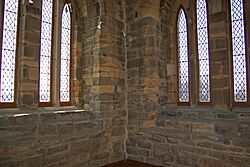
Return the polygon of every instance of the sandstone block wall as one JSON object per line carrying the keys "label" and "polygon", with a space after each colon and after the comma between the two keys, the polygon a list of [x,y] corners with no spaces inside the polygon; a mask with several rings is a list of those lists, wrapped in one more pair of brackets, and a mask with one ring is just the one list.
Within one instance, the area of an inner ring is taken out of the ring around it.
{"label": "sandstone block wall", "polygon": [[10,167],[19,166],[28,166],[41,167],[48,166],[53,167],[60,166],[100,166],[107,163],[110,155],[108,150],[111,149],[111,144],[103,129],[100,127],[100,122],[91,120],[91,113],[83,110],[53,111],[49,110],[45,111],[41,111],[36,112],[22,111],[22,114],[14,114],[13,111],[6,111],[4,116],[2,112],[0,127],[0,149],[1,157],[0,166]]}
{"label": "sandstone block wall", "polygon": [[[211,76],[211,106],[199,106],[196,94],[197,85],[194,14],[194,1],[182,0],[72,0],[73,35],[72,42],[72,106],[61,107],[59,101],[59,89],[58,64],[54,64],[52,95],[52,105],[48,107],[38,107],[38,86],[40,43],[41,0],[31,5],[26,1],[20,1],[20,13],[17,56],[18,60],[17,76],[17,109],[0,109],[0,166],[8,167],[19,166],[46,166],[50,167],[77,166],[97,167],[126,159],[130,159],[161,166],[198,166],[223,167],[250,166],[250,107],[236,107],[232,105],[231,69],[230,65],[231,61],[228,6],[230,1],[220,0],[208,0],[209,37]],[[181,4],[184,8],[187,14],[188,25],[191,87],[191,106],[177,106],[176,99],[177,88],[176,79],[176,12]],[[55,16],[55,30],[53,42],[56,46],[53,51],[57,63],[60,56],[60,12],[63,6],[63,1],[54,1],[57,8]],[[245,3],[246,26],[250,21],[250,5]],[[250,32],[248,27],[246,31],[247,51],[250,56]]]}
{"label": "sandstone block wall", "polygon": [[[126,149],[129,159],[135,160],[152,164],[164,166],[219,166],[250,166],[249,162],[250,156],[249,152],[250,144],[249,136],[250,130],[249,107],[236,107],[232,105],[232,98],[230,81],[231,77],[230,67],[231,57],[230,49],[229,18],[230,16],[228,10],[229,1],[208,1],[209,44],[210,50],[211,84],[211,105],[205,106],[199,106],[197,99],[197,84],[195,40],[194,11],[195,1],[169,1],[167,0],[155,1],[127,1],[126,7],[128,34],[128,52],[128,137],[126,145]],[[189,57],[190,59],[191,105],[186,107],[177,105],[176,95],[177,91],[176,68],[176,27],[177,11],[181,4],[187,14],[188,30]],[[245,3],[246,23],[248,26],[249,18],[249,5]],[[249,28],[246,29],[247,40],[249,37]],[[159,8],[158,13],[152,8]],[[249,42],[247,46],[249,49]]]}
{"label": "sandstone block wall", "polygon": [[122,30],[124,26],[124,18],[123,1],[82,0],[78,1],[70,1],[72,6],[72,88],[71,106],[61,107],[59,101],[59,79],[60,37],[61,12],[63,7],[64,1],[54,1],[53,49],[52,104],[50,107],[40,107],[38,99],[40,40],[41,2],[40,0],[31,5],[26,1],[20,1],[20,10],[18,44],[17,59],[18,63],[17,82],[17,108],[12,109],[4,108],[0,108],[0,166],[21,166],[25,167],[30,166],[54,167],[101,166],[126,159],[125,148],[127,113],[126,106],[124,40]]}

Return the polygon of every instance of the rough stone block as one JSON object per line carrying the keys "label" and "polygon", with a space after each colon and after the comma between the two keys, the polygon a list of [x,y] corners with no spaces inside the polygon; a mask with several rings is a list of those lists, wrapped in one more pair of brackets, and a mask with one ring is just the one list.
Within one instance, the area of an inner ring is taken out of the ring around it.
{"label": "rough stone block", "polygon": [[143,141],[138,141],[137,143],[138,147],[146,149],[151,149],[152,147],[152,143],[146,142],[142,140]]}
{"label": "rough stone block", "polygon": [[14,117],[9,118],[16,123],[14,124],[16,125],[26,125],[24,124],[28,125],[37,124],[38,122],[38,115],[36,114],[27,114],[23,113],[25,114],[18,114],[14,115]]}
{"label": "rough stone block", "polygon": [[44,167],[45,165],[44,156],[42,155],[36,155],[32,156],[26,159],[22,160],[18,162],[17,161],[18,166],[23,167],[29,166],[30,167]]}
{"label": "rough stone block", "polygon": [[190,131],[191,129],[191,123],[189,121],[183,120],[179,120],[170,119],[166,120],[166,124],[165,122],[167,128],[179,129],[186,130]]}
{"label": "rough stone block", "polygon": [[56,135],[57,133],[57,128],[56,124],[42,124],[38,126],[38,134],[39,136],[52,135]]}
{"label": "rough stone block", "polygon": [[37,68],[29,68],[29,80],[34,81],[38,81],[39,71],[39,69]]}
{"label": "rough stone block", "polygon": [[139,156],[148,157],[150,155],[150,151],[148,150],[142,149],[138,149],[138,154]]}
{"label": "rough stone block", "polygon": [[206,132],[213,133],[214,131],[214,124],[212,123],[207,123],[199,122],[201,123],[196,122],[192,122],[192,131],[195,132]]}
{"label": "rough stone block", "polygon": [[215,126],[215,131],[219,134],[235,135],[237,135],[239,131],[239,125],[237,123],[223,124],[216,123]]}
{"label": "rough stone block", "polygon": [[18,137],[35,136],[35,131],[36,133],[37,127],[35,126],[14,126],[12,127],[5,127],[0,128],[0,139],[17,139]]}
{"label": "rough stone block", "polygon": [[88,9],[87,14],[88,12],[88,18],[91,18],[99,16],[100,12],[99,14],[100,10],[99,12],[100,8],[99,3],[93,3],[95,4],[90,4],[92,5],[88,6],[87,11]]}
{"label": "rough stone block", "polygon": [[65,135],[69,135],[75,132],[75,129],[73,123],[62,123],[64,124],[59,124],[57,125],[58,133],[61,134]]}
{"label": "rough stone block", "polygon": [[125,127],[113,127],[112,132],[112,136],[121,136],[125,135]]}

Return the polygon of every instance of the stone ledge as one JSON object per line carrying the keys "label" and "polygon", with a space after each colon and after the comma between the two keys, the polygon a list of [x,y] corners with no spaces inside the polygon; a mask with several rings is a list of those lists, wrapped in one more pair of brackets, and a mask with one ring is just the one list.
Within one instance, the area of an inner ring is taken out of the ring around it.
{"label": "stone ledge", "polygon": [[23,110],[19,109],[11,110],[8,113],[9,109],[4,109],[4,113],[3,110],[0,110],[0,123],[0,127],[13,126],[28,125],[32,125],[37,124],[35,125],[50,123],[58,123],[62,122],[73,121],[77,122],[85,120],[89,120],[92,116],[91,112],[82,109],[64,108],[52,108],[48,109],[28,110]]}
{"label": "stone ledge", "polygon": [[220,121],[227,122],[225,121],[232,122],[232,121],[249,122],[250,120],[249,107],[235,108],[231,110],[224,109],[216,109],[204,107],[200,107],[196,108],[192,107],[187,107],[175,106],[177,107],[166,108],[157,116],[158,120],[169,119],[169,118],[178,119],[180,118],[188,120],[195,120],[210,121],[212,120],[216,121]]}
{"label": "stone ledge", "polygon": [[57,113],[74,112],[84,112],[82,111],[88,112],[88,110],[84,110],[84,109],[73,106],[67,106],[63,107],[48,107],[32,108],[28,109],[24,108],[23,109],[19,108],[0,108],[0,116],[10,115],[21,114],[26,114],[43,113]]}
{"label": "stone ledge", "polygon": [[3,143],[14,142],[19,140],[22,141],[36,141],[40,139],[50,140],[56,138],[64,137],[68,138],[77,136],[88,137],[93,138],[91,137],[99,136],[99,131],[102,135],[103,128],[99,121],[94,121],[91,112],[80,109],[75,109],[68,107],[66,108],[44,108],[31,112],[31,110],[15,110],[9,113],[0,113],[0,141]]}

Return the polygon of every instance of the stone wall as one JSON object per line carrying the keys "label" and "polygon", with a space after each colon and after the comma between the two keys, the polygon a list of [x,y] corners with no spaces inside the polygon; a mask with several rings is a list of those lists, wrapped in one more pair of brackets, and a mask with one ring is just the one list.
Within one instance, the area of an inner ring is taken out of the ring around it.
{"label": "stone wall", "polygon": [[249,135],[249,115],[248,110],[243,111],[241,110],[230,111],[205,109],[201,108],[170,108],[165,110],[162,114],[158,115],[157,126],[153,128],[141,128],[137,131],[129,130],[129,139],[127,142],[127,150],[129,159],[136,160],[152,164],[164,166],[245,166],[249,166],[249,150],[250,146]]}
{"label": "stone wall", "polygon": [[[150,2],[152,1],[143,2],[145,1],[126,1],[127,27],[127,63],[128,101],[128,107],[129,113],[128,117],[129,125],[134,125],[140,127],[151,127],[155,125],[155,119],[157,112],[159,109],[158,97],[160,96],[159,85],[161,81],[161,77],[166,76],[164,68],[165,68],[165,63],[161,60],[165,58],[164,57],[160,50],[161,41],[159,40],[163,37],[160,36],[159,12],[157,9],[159,5],[158,1]],[[164,89],[164,86],[161,87]]]}
{"label": "stone wall", "polygon": [[[164,0],[158,1],[130,1],[128,0],[126,6],[128,37],[128,111],[128,137],[126,150],[128,155],[128,159],[135,160],[156,165],[167,166],[250,166],[250,142],[249,138],[250,130],[249,107],[237,107],[232,105],[231,82],[231,66],[230,39],[228,6],[230,2],[221,0],[218,1],[208,0],[208,7],[210,60],[211,72],[211,104],[206,106],[200,106],[196,96],[197,81],[196,64],[196,57],[194,1],[183,1],[185,0],[171,1]],[[187,15],[188,29],[188,37],[191,77],[191,102],[190,106],[177,106],[176,53],[176,26],[177,12],[180,5],[182,5]],[[246,7],[244,12],[249,13],[249,4],[245,3]],[[247,26],[250,17],[246,14]],[[249,27],[246,34],[249,38]],[[246,46],[249,47],[249,41]]]}
{"label": "stone wall", "polygon": [[[55,20],[53,44],[54,66],[53,70],[52,103],[50,107],[40,107],[38,100],[38,86],[40,43],[41,0],[31,5],[26,1],[20,1],[20,12],[17,57],[18,64],[17,73],[17,109],[0,108],[0,166],[47,166],[51,167],[78,166],[97,167],[127,159],[163,166],[250,166],[250,118],[249,107],[236,107],[232,105],[231,67],[228,1],[222,0],[208,0],[209,22],[209,37],[211,76],[211,104],[206,106],[200,106],[197,101],[196,45],[195,36],[194,1],[176,0],[72,0],[73,37],[72,42],[72,89],[71,106],[60,106],[59,99],[59,74],[60,40],[60,14],[64,2],[60,0],[55,0]],[[187,14],[188,22],[189,48],[191,79],[191,106],[178,106],[176,100],[177,89],[176,70],[176,26],[177,10],[181,4]],[[245,3],[246,22],[248,27],[250,17],[250,5]],[[247,50],[250,56],[250,34],[249,27],[246,31],[247,39]]]}
{"label": "stone wall", "polygon": [[17,83],[17,108],[12,109],[4,108],[0,109],[0,166],[37,166],[61,167],[78,166],[101,166],[126,159],[125,148],[127,113],[126,107],[125,74],[124,41],[124,37],[122,31],[124,27],[123,1],[82,0],[72,1],[72,69],[71,106],[60,106],[59,97],[59,69],[60,47],[60,26],[61,12],[63,7],[64,1],[58,0],[54,1],[53,49],[52,104],[48,107],[40,107],[38,99],[39,69],[40,40],[41,2],[40,0],[31,5],[26,1],[20,1],[20,9],[17,60],[18,62]]}
{"label": "stone wall", "polygon": [[108,163],[110,145],[108,144],[109,137],[105,135],[105,130],[101,128],[100,123],[92,121],[90,112],[82,110],[58,110],[58,111],[47,109],[48,110],[31,111],[33,112],[23,110],[21,114],[17,113],[15,114],[9,110],[4,113],[1,113],[0,134],[0,149],[1,157],[0,166],[8,167],[19,166],[28,166],[41,167],[48,166],[53,167],[60,166],[100,166]]}

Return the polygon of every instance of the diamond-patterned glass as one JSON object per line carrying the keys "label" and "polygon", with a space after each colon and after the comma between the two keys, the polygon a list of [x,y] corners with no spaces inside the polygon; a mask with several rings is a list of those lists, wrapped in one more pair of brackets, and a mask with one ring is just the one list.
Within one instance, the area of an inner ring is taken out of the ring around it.
{"label": "diamond-patterned glass", "polygon": [[0,102],[3,103],[13,103],[14,101],[15,78],[15,72],[16,50],[17,30],[18,8],[19,4],[19,0],[5,0],[4,9],[3,27],[2,44],[1,59],[0,57],[1,67],[0,90]]}
{"label": "diamond-patterned glass", "polygon": [[53,1],[51,0],[43,0],[42,3],[42,14],[41,33],[41,39],[40,58],[40,80],[39,85],[40,83],[40,88],[39,93],[40,91],[39,100],[41,102],[50,102],[50,90],[51,84],[50,86],[51,78],[51,55],[52,35],[52,17],[53,5]]}
{"label": "diamond-patterned glass", "polygon": [[187,31],[187,23],[185,14],[182,8],[179,12],[178,17],[177,27],[178,45],[178,64],[179,82],[179,102],[189,102],[189,66],[188,55],[188,51],[187,36],[188,38]]}
{"label": "diamond-patterned glass", "polygon": [[233,60],[233,68],[234,88],[234,101],[237,102],[247,102],[247,82],[246,65],[246,61],[245,40],[244,20],[243,7],[243,0],[231,0],[231,14],[232,34],[232,40]]}
{"label": "diamond-patterned glass", "polygon": [[209,55],[208,38],[208,34],[207,11],[206,0],[197,0],[196,8],[197,10],[197,26],[198,52],[199,80],[199,101],[202,102],[210,102],[210,90],[209,63]]}
{"label": "diamond-patterned glass", "polygon": [[71,19],[69,7],[67,4],[64,7],[62,15],[62,23],[61,42],[61,58],[60,85],[60,101],[63,102],[69,102],[70,100],[70,55],[71,49],[70,51],[71,35]]}

